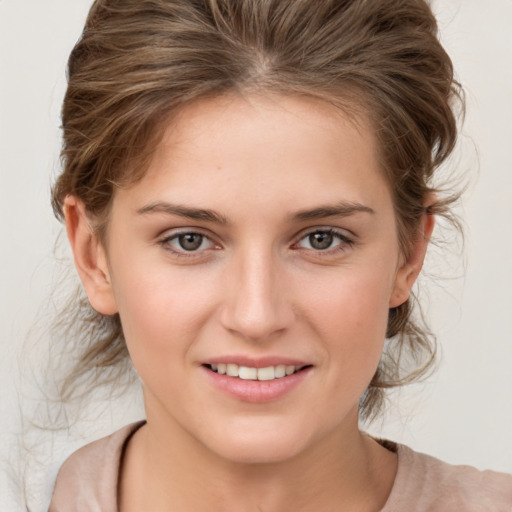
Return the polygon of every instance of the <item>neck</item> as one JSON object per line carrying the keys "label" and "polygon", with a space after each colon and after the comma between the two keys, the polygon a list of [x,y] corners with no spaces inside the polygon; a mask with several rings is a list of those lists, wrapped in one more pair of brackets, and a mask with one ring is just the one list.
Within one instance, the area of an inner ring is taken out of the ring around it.
{"label": "neck", "polygon": [[183,432],[175,425],[151,420],[135,434],[128,444],[121,473],[119,495],[121,512],[146,509],[157,512],[170,509],[199,512],[215,509],[224,512],[275,512],[285,510],[299,511],[349,509],[355,511],[376,511],[382,508],[391,489],[396,471],[396,456],[360,432],[357,423],[357,410],[342,428],[332,432],[297,455],[285,460],[268,463],[240,463],[223,458]]}

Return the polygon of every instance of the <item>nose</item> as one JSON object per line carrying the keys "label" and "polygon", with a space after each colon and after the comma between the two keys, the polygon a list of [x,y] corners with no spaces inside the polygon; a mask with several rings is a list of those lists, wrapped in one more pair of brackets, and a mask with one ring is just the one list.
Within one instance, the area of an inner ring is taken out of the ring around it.
{"label": "nose", "polygon": [[285,282],[284,271],[270,254],[255,254],[255,251],[247,251],[246,256],[236,259],[231,266],[226,286],[230,290],[224,303],[221,315],[221,322],[226,329],[247,340],[256,341],[264,341],[269,340],[288,329],[294,319],[293,309]]}

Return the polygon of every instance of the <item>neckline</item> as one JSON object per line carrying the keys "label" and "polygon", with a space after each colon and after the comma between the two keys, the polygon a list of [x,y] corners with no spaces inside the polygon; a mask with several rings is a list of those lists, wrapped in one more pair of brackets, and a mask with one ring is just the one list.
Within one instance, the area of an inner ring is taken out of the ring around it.
{"label": "neckline", "polygon": [[[412,451],[404,445],[389,440],[377,438],[370,436],[374,440],[383,447],[397,455],[397,471],[388,497],[384,505],[378,512],[392,512],[391,506],[396,506],[398,497],[402,492],[406,475],[410,469],[410,455]],[[124,439],[120,447],[116,461],[116,471],[113,472],[117,479],[115,487],[116,491],[115,499],[116,509],[119,512],[119,501],[118,496],[122,464],[128,443],[134,434],[147,423],[145,419],[137,422],[130,424],[121,429],[124,435]]]}

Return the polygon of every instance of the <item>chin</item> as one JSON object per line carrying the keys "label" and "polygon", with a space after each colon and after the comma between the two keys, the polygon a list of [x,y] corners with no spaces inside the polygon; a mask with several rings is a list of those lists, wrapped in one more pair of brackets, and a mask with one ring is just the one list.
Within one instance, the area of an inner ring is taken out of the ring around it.
{"label": "chin", "polygon": [[227,460],[235,463],[247,465],[264,464],[275,464],[284,462],[293,458],[302,452],[301,447],[287,440],[283,439],[269,442],[266,440],[261,441],[237,440],[225,446],[218,446],[217,451],[218,455]]}
{"label": "chin", "polygon": [[267,464],[284,462],[297,456],[306,450],[311,441],[309,433],[288,428],[282,420],[279,425],[268,424],[274,422],[263,422],[253,421],[251,425],[246,425],[246,429],[239,425],[228,429],[224,428],[219,434],[204,441],[205,446],[212,452],[224,459],[238,464]]}

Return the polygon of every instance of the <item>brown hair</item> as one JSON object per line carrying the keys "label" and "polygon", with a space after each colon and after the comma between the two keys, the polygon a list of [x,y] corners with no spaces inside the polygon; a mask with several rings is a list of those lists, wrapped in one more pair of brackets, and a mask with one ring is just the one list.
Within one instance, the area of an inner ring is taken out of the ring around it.
{"label": "brown hair", "polygon": [[[199,99],[234,92],[263,91],[314,96],[347,110],[363,111],[371,120],[379,141],[381,162],[392,189],[401,249],[406,254],[424,212],[424,198],[433,190],[432,179],[434,171],[449,156],[455,144],[457,131],[454,105],[461,97],[450,59],[437,39],[437,23],[425,0],[201,0],[95,0],[83,32],[69,59],[69,82],[62,112],[64,144],[62,154],[63,170],[53,189],[52,205],[58,218],[63,218],[63,200],[69,193],[80,199],[95,222],[100,237],[104,235],[115,187],[132,184],[142,177],[163,131],[163,124],[182,106]],[[401,385],[423,376],[433,364],[436,342],[422,322],[414,318],[410,300],[390,311],[386,347],[378,370],[360,403],[362,417],[374,416],[380,409],[385,388]],[[118,316],[103,318],[81,302],[69,316],[82,319],[78,334],[84,337],[84,349],[71,379],[98,368],[112,369],[128,357]],[[450,216],[448,208],[453,198],[439,198],[428,213]]]}

